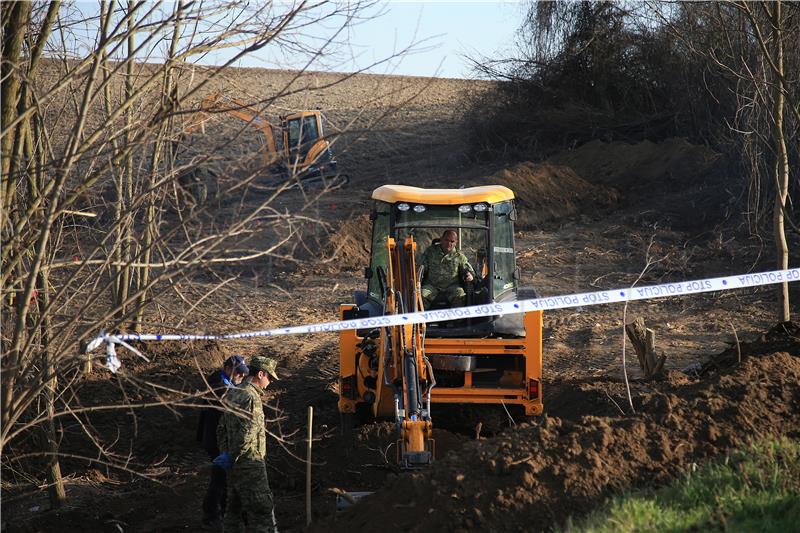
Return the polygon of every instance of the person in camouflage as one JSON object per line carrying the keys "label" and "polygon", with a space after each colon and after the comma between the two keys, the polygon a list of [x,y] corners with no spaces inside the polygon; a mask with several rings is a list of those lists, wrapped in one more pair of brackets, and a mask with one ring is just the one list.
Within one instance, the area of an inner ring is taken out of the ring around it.
{"label": "person in camouflage", "polygon": [[227,507],[224,517],[223,532],[245,532],[245,519],[250,531],[259,532],[277,532],[272,493],[269,486],[265,462],[266,448],[266,429],[261,394],[273,379],[277,379],[275,360],[255,355],[248,364],[249,374],[241,387],[228,390],[224,399],[234,409],[225,412],[217,428],[217,439],[221,453],[214,461],[228,471],[228,484]]}
{"label": "person in camouflage", "polygon": [[[219,410],[219,402],[228,388],[238,386],[249,372],[244,357],[236,355],[227,358],[224,362],[222,369],[217,370],[206,378],[206,382],[212,393],[206,400],[208,406],[201,410],[197,431],[197,439],[212,460],[221,454],[217,444],[216,429],[223,413]],[[212,464],[210,481],[202,505],[203,514],[202,523],[203,527],[212,530],[219,530],[222,524],[222,518],[225,509],[226,485],[226,472],[218,466]]]}
{"label": "person in camouflage", "polygon": [[424,268],[421,291],[424,309],[428,309],[440,292],[444,292],[448,301],[452,307],[464,306],[466,298],[466,293],[460,281],[471,282],[474,278],[474,270],[463,253],[456,248],[457,240],[457,233],[451,229],[443,233],[438,244],[432,244],[423,254],[421,264]]}

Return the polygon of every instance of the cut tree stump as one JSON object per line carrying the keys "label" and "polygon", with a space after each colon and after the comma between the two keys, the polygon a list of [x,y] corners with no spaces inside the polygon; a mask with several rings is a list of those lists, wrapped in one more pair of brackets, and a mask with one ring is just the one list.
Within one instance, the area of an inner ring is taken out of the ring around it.
{"label": "cut tree stump", "polygon": [[638,357],[640,367],[646,379],[653,379],[661,376],[666,358],[665,354],[657,355],[655,349],[655,334],[653,330],[646,327],[644,319],[640,317],[625,325],[626,332]]}

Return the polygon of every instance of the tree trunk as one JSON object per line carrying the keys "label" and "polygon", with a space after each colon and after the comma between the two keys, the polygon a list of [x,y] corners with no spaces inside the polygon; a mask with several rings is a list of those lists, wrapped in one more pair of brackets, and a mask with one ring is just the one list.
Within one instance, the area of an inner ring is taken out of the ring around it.
{"label": "tree trunk", "polygon": [[[174,175],[174,154],[164,148],[170,142],[168,132],[172,126],[171,117],[159,130],[157,139],[153,148],[151,163],[151,173],[148,188],[148,198],[146,210],[145,225],[142,253],[136,255],[142,257],[143,266],[139,269],[137,290],[139,294],[136,314],[132,324],[132,330],[137,332],[141,330],[148,293],[146,289],[150,278],[150,271],[149,264],[153,255],[152,250],[159,229],[155,215],[155,201],[154,184],[156,180],[157,170],[163,162],[165,175]],[[173,114],[177,109],[179,102],[177,83],[174,79],[172,64],[177,54],[177,48],[182,27],[182,19],[184,6],[182,1],[178,1],[176,8],[175,23],[165,75],[162,97],[162,105],[167,106]]]}
{"label": "tree trunk", "polygon": [[[31,6],[30,2],[22,1],[5,3],[2,5],[4,25],[3,29],[2,56],[2,85],[0,89],[0,119],[4,128],[15,119],[20,86],[20,74],[16,71],[22,67],[19,63]],[[2,208],[4,212],[8,212],[9,208],[14,205],[14,195],[16,180],[11,178],[9,174],[11,168],[12,152],[16,137],[14,130],[0,138],[0,163],[2,170]]]}
{"label": "tree trunk", "polygon": [[[772,3],[772,38],[775,56],[774,61],[776,72],[774,73],[773,94],[774,105],[773,116],[773,141],[775,149],[775,196],[773,212],[773,231],[776,250],[776,268],[783,270],[788,269],[788,261],[789,255],[784,226],[784,210],[788,196],[789,174],[788,154],[784,129],[784,112],[785,100],[783,83],[784,75],[784,52],[782,28],[781,0]],[[790,321],[789,291],[788,282],[784,281],[781,285],[781,292],[778,309],[779,319],[784,322]]]}
{"label": "tree trunk", "polygon": [[54,419],[56,411],[55,400],[57,396],[58,376],[56,361],[56,357],[50,348],[50,332],[51,326],[49,304],[49,277],[46,271],[40,271],[38,278],[40,287],[39,310],[41,318],[41,338],[43,358],[46,370],[45,376],[49,376],[50,378],[44,388],[47,420],[44,430],[46,437],[46,447],[44,451],[48,460],[47,474],[49,503],[52,509],[60,508],[66,501],[65,488],[58,457],[59,451],[59,443]]}
{"label": "tree trunk", "polygon": [[[123,140],[123,147],[125,151],[123,180],[124,184],[124,204],[128,211],[125,215],[130,222],[124,225],[125,230],[121,241],[123,261],[125,262],[120,280],[120,316],[126,316],[131,286],[132,268],[128,264],[132,261],[134,236],[134,213],[130,212],[133,204],[133,150],[131,146],[132,140],[131,132],[134,119],[134,106],[129,106],[126,111],[125,118],[126,125]],[[134,88],[135,22],[134,17],[130,17],[128,21],[127,50],[128,54],[125,78],[125,101],[132,100]],[[132,13],[135,9],[133,0],[128,0],[128,12]]]}

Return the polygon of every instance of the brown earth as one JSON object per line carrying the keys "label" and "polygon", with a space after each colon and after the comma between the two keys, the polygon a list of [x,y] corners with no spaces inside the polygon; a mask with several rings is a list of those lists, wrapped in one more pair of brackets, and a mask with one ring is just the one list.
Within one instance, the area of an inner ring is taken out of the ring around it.
{"label": "brown earth", "polygon": [[[398,475],[393,464],[394,425],[385,421],[358,427],[352,442],[342,438],[336,405],[338,367],[336,337],[326,334],[208,344],[149,344],[142,347],[150,363],[123,352],[124,374],[114,379],[101,370],[75,388],[85,406],[116,402],[131,394],[148,395],[134,384],[144,378],[182,390],[202,389],[202,377],[229,355],[267,353],[279,358],[281,378],[268,389],[272,433],[285,435],[284,442],[270,438],[268,466],[281,530],[298,531],[304,529],[305,421],[307,406],[314,406],[313,512],[316,530],[370,531],[382,526],[414,530],[480,529],[506,531],[547,529],[591,508],[618,489],[662,484],[694,463],[716,456],[756,433],[784,432],[798,438],[800,404],[797,324],[774,327],[774,286],[751,290],[637,302],[627,305],[627,317],[642,316],[657,333],[657,347],[667,355],[668,380],[662,383],[645,382],[627,350],[635,414],[630,414],[621,373],[623,306],[589,306],[546,313],[544,337],[544,396],[547,415],[476,441],[473,427],[442,406],[433,410],[438,459],[431,469]],[[352,180],[346,188],[328,193],[308,211],[329,225],[307,234],[306,258],[323,249],[322,259],[289,268],[258,261],[220,272],[238,277],[222,287],[204,277],[176,288],[191,302],[215,288],[214,295],[188,314],[189,304],[178,299],[153,314],[149,330],[232,332],[331,320],[365,283],[362,274],[369,246],[369,193],[384,182],[448,188],[493,183],[509,185],[519,195],[520,217],[516,243],[523,284],[535,286],[541,296],[630,286],[644,269],[639,285],[773,268],[762,240],[743,236],[734,224],[742,207],[715,154],[677,138],[660,144],[589,143],[540,163],[474,166],[465,152],[462,98],[489,85],[461,80],[361,76],[333,88],[314,90],[334,74],[317,74],[300,78],[312,91],[286,99],[285,108],[322,107],[336,129],[354,120],[357,131],[343,135],[335,153]],[[110,412],[93,418],[95,428],[121,456],[130,456],[131,469],[150,478],[65,458],[69,504],[62,510],[48,511],[44,488],[3,472],[3,531],[197,531],[209,460],[195,441],[196,410],[185,408]],[[259,90],[266,94],[290,74],[258,69],[233,70],[226,81],[233,90]],[[334,489],[379,491],[345,514],[334,515]],[[74,425],[64,421],[64,450],[77,453],[90,450]],[[276,209],[296,209],[308,202],[304,192],[296,190],[280,199]],[[415,94],[413,101],[376,127],[376,119]],[[698,377],[679,372],[692,363],[705,362]],[[497,411],[476,410],[472,421],[499,417]],[[233,213],[221,205],[217,217]]]}
{"label": "brown earth", "polygon": [[525,214],[518,225],[518,229],[532,229],[546,222],[551,222],[564,219],[588,211],[614,206],[619,200],[619,193],[612,188],[593,184],[585,180],[569,166],[556,165],[551,163],[539,164],[524,162],[502,170],[489,178],[490,181],[505,185],[515,191],[516,203]]}
{"label": "brown earth", "polygon": [[[692,379],[679,372],[671,372],[666,383],[637,384],[633,403],[638,415],[622,416],[607,405],[604,413],[573,418],[548,416],[533,424],[523,423],[488,441],[474,441],[445,456],[428,471],[391,478],[381,490],[335,520],[335,531],[365,531],[379,515],[383,527],[408,531],[469,531],[477,529],[495,531],[527,531],[546,530],[565,521],[567,517],[589,510],[617,491],[637,486],[660,486],[695,464],[741,444],[754,435],[784,434],[800,439],[800,326],[796,323],[779,324],[755,343],[742,345],[742,361],[701,379]],[[597,383],[587,388],[562,391],[548,402],[557,413],[561,395],[568,401],[580,395],[585,402],[607,391],[619,391],[620,383]],[[318,530],[330,530],[329,523]]]}

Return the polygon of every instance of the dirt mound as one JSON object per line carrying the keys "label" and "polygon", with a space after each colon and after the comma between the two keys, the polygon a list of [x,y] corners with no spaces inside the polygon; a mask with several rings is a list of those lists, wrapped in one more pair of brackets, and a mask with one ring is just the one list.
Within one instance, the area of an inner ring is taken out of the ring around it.
{"label": "dirt mound", "polygon": [[648,187],[654,184],[672,185],[694,182],[708,175],[721,160],[720,155],[706,146],[694,145],[682,138],[672,138],[659,143],[645,141],[635,144],[620,142],[609,143],[597,140],[586,143],[573,150],[563,152],[551,158],[554,162],[571,167],[582,177],[592,183],[611,185],[628,188]]}
{"label": "dirt mound", "polygon": [[619,197],[615,191],[606,187],[593,185],[580,177],[569,167],[552,164],[535,164],[528,161],[503,170],[491,177],[490,182],[507,186],[515,192],[521,216],[517,224],[523,227],[576,215],[584,210],[614,205]]}
{"label": "dirt mound", "polygon": [[659,143],[645,141],[635,144],[616,142],[591,141],[573,150],[565,151],[552,157],[553,162],[570,167],[581,177],[594,185],[611,186],[619,190],[625,201],[620,202],[621,207],[631,206],[638,211],[639,222],[650,224],[658,222],[659,226],[681,231],[706,232],[730,216],[737,193],[731,190],[730,180],[725,179],[725,159],[706,146],[692,144],[681,138],[672,138]]}
{"label": "dirt mound", "polygon": [[700,374],[707,374],[726,370],[736,364],[742,359],[748,357],[756,357],[766,355],[778,351],[786,352],[795,357],[800,357],[800,324],[793,322],[787,322],[778,324],[766,333],[751,342],[740,344],[712,357],[701,367]]}
{"label": "dirt mound", "polygon": [[748,437],[782,431],[791,435],[800,433],[800,359],[796,356],[800,341],[796,335],[785,352],[783,343],[774,344],[779,350],[756,350],[760,357],[746,357],[727,371],[703,380],[673,379],[658,385],[654,391],[638,395],[634,400],[639,415],[622,417],[586,416],[575,422],[546,416],[539,425],[522,425],[491,440],[472,442],[436,463],[430,470],[402,475],[390,481],[384,489],[339,518],[334,526],[337,531],[369,529],[378,515],[386,527],[417,531],[489,529],[495,531],[520,531],[543,530],[564,522],[569,516],[585,512],[616,491],[632,486],[664,483],[693,464],[743,443]]}
{"label": "dirt mound", "polygon": [[372,224],[369,218],[369,213],[361,215],[344,220],[339,227],[333,231],[322,245],[321,261],[318,265],[318,270],[322,272],[330,272],[351,271],[368,265]]}

